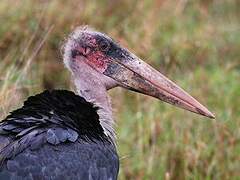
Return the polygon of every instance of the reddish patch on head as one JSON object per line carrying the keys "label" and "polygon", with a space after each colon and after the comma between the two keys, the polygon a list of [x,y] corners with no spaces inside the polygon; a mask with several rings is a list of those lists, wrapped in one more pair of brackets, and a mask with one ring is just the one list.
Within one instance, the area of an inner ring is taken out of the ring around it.
{"label": "reddish patch on head", "polygon": [[87,56],[86,61],[89,65],[98,71],[102,73],[106,70],[109,60],[107,58],[101,51],[96,51],[94,52],[93,52]]}
{"label": "reddish patch on head", "polygon": [[109,60],[107,56],[105,55],[104,50],[106,50],[101,47],[106,44],[102,44],[104,43],[99,44],[99,42],[96,38],[96,37],[91,34],[87,33],[83,33],[85,34],[82,34],[81,39],[77,40],[75,44],[74,43],[75,48],[79,54],[79,55],[76,56],[82,56],[84,57],[84,61],[93,68],[101,73],[103,73],[107,68]]}

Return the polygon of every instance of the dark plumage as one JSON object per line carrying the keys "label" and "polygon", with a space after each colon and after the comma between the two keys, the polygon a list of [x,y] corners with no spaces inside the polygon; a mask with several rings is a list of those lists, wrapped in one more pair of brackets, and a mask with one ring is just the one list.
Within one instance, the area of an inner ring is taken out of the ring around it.
{"label": "dark plumage", "polygon": [[[28,98],[23,107],[14,111],[4,120],[0,123],[0,160],[1,164],[0,179],[19,179],[23,178],[30,179],[86,179],[90,177],[93,179],[116,179],[119,164],[117,155],[114,144],[104,133],[99,121],[99,117],[97,113],[98,109],[81,97],[69,91],[61,90],[55,90],[53,91],[45,91],[42,93]],[[67,170],[71,167],[71,171]]]}

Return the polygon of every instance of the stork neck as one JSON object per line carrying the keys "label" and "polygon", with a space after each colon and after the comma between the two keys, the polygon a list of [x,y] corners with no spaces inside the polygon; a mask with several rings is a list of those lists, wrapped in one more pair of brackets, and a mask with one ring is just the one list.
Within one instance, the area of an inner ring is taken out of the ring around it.
{"label": "stork neck", "polygon": [[99,118],[100,123],[104,131],[104,133],[114,141],[115,137],[113,126],[114,123],[112,113],[112,109],[109,96],[108,96],[106,87],[96,78],[91,78],[91,76],[89,76],[85,78],[83,77],[75,79],[75,84],[77,88],[78,94],[86,99],[87,101],[92,103],[99,108],[98,112]]}

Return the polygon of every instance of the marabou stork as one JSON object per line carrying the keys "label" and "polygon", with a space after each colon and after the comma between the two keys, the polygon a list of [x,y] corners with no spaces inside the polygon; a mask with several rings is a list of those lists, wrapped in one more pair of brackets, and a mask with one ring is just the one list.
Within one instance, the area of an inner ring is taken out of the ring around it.
{"label": "marabou stork", "polygon": [[122,47],[112,39],[106,35],[87,27],[79,27],[69,36],[65,43],[63,50],[63,54],[64,64],[71,73],[77,90],[77,95],[70,91],[62,90],[45,91],[34,96],[29,97],[24,103],[23,107],[12,112],[0,123],[0,179],[52,179],[56,180],[63,179],[97,179],[101,180],[112,179],[117,179],[119,167],[119,161],[115,145],[115,135],[113,125],[114,124],[111,107],[107,93],[108,90],[118,86],[137,92],[154,97],[171,104],[198,114],[212,118],[215,118],[211,112],[183,90],[159,72],[144,62],[125,48]]}

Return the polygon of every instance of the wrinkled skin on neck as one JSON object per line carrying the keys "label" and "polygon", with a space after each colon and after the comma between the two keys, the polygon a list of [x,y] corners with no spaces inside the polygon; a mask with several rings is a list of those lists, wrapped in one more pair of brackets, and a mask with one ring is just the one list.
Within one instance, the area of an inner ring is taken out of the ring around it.
{"label": "wrinkled skin on neck", "polygon": [[91,102],[100,108],[98,112],[100,118],[100,122],[104,130],[105,134],[113,138],[114,140],[115,136],[113,126],[114,123],[112,113],[112,109],[109,96],[108,97],[107,91],[118,85],[117,82],[108,77],[105,76],[100,79],[101,74],[92,68],[82,61],[81,57],[79,57],[74,60],[79,62],[75,63],[77,62],[71,64],[72,68],[71,66],[73,77],[74,83],[76,87],[78,94],[83,97],[88,101]]}

